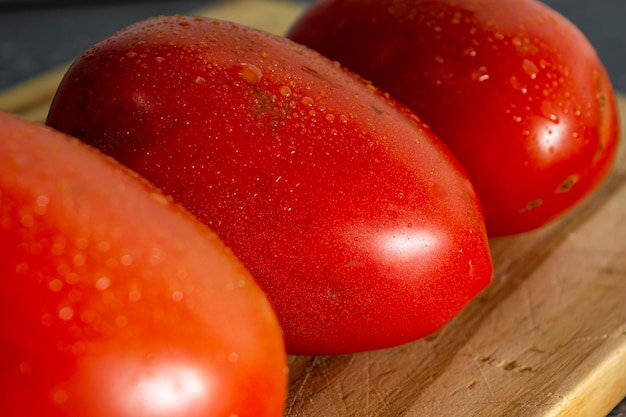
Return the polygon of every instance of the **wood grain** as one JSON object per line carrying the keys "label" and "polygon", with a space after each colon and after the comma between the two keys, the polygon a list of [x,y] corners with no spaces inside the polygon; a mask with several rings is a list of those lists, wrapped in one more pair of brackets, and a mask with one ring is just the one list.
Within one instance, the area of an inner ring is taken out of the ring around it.
{"label": "wood grain", "polygon": [[[290,390],[285,412],[286,417],[446,416],[603,417],[626,395],[626,155],[622,146],[614,168],[606,182],[588,199],[559,221],[537,231],[513,237],[490,240],[496,274],[492,284],[436,336],[390,349],[351,355],[290,357]],[[241,1],[222,2],[200,10],[196,14],[230,20],[282,34],[301,11],[302,5],[286,1]],[[60,68],[0,94],[0,107],[40,121],[44,119],[53,93],[64,71]],[[626,99],[619,96],[622,123],[626,125]]]}

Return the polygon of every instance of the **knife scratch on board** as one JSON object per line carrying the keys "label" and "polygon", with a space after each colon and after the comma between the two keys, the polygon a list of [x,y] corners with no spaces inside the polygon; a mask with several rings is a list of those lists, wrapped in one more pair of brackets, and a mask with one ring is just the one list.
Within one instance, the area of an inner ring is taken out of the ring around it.
{"label": "knife scratch on board", "polygon": [[484,382],[492,399],[496,402],[499,401],[487,377],[484,372],[483,366],[490,360],[491,356],[485,357],[481,357],[473,346],[468,335],[464,331],[465,345],[468,347],[472,354],[472,357],[475,358],[474,363],[478,371],[479,376]]}
{"label": "knife scratch on board", "polygon": [[530,321],[530,325],[529,330],[532,331],[537,328],[537,324],[535,311],[535,307],[529,286],[526,280],[522,284],[523,292],[525,297],[527,308],[528,313],[528,317]]}
{"label": "knife scratch on board", "polygon": [[[303,396],[303,392],[305,392],[305,387],[307,384],[309,377],[313,374],[313,370],[317,365],[318,357],[313,357],[303,373],[304,375],[301,381],[299,382],[297,391],[294,393],[290,390],[289,394],[290,400],[286,403],[285,416],[291,416],[294,408],[297,403],[302,400]],[[289,385],[293,388],[293,383]]]}

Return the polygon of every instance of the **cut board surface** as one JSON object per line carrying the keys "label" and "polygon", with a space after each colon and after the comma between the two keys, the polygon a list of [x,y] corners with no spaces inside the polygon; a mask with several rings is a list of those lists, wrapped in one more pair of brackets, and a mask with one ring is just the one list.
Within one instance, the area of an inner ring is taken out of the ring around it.
{"label": "cut board surface", "polygon": [[[528,417],[577,416],[604,417],[626,394],[626,155],[622,146],[614,168],[606,182],[587,200],[559,221],[534,232],[490,241],[495,269],[493,283],[438,335],[391,349],[341,356],[295,356],[290,358],[290,390],[285,412],[287,417],[446,416],[509,416]],[[282,35],[303,9],[303,4],[265,0],[236,0],[212,4],[194,14],[230,20]],[[18,113],[35,120],[43,121],[53,94],[64,71],[60,68],[0,93],[0,108]],[[626,125],[626,99],[619,96],[621,119]]]}

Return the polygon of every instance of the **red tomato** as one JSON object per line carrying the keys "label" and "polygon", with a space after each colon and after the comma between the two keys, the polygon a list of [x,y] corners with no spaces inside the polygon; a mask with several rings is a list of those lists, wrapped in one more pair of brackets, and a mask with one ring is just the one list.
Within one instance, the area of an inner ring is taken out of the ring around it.
{"label": "red tomato", "polygon": [[329,0],[316,2],[290,30],[289,37],[339,61],[369,80],[415,111],[452,150],[469,174],[484,209],[488,233],[493,236],[519,233],[537,228],[565,213],[598,186],[608,173],[615,157],[618,137],[616,106],[610,81],[592,46],[576,27],[552,9],[534,0]]}
{"label": "red tomato", "polygon": [[210,230],[128,170],[82,144],[49,128],[0,112],[0,349],[0,409],[5,416],[36,417],[138,417],[281,416],[286,394],[286,358],[281,330],[266,298],[243,266]]}
{"label": "red tomato", "polygon": [[343,353],[386,347],[410,341],[435,331],[457,314],[490,280],[492,270],[482,214],[470,182],[444,146],[416,118],[370,86],[322,56],[289,40],[235,24],[207,19],[176,16],[151,19],[130,26],[86,51],[71,67],[58,90],[47,123],[75,135],[115,157],[164,190],[212,228],[246,265],[270,298],[284,331],[289,353]]}

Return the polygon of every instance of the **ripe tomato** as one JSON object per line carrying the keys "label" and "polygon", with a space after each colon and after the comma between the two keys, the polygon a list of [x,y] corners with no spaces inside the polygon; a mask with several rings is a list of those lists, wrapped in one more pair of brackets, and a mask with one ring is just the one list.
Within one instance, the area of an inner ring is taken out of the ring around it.
{"label": "ripe tomato", "polygon": [[47,122],[107,152],[164,190],[217,232],[250,271],[268,295],[283,328],[289,353],[344,353],[386,347],[410,341],[438,329],[460,311],[490,280],[492,270],[482,214],[471,184],[449,152],[413,114],[400,108],[378,91],[315,52],[283,38],[232,23],[172,15],[136,23],[96,45],[82,55],[67,72],[53,103]]}
{"label": "ripe tomato", "polygon": [[610,81],[592,46],[576,27],[555,11],[534,0],[329,0],[316,2],[290,30],[289,37],[339,61],[369,80],[415,111],[452,150],[468,173],[483,206],[489,234],[494,236],[518,233],[534,229],[560,216],[595,189],[608,173],[616,154],[618,131],[615,99]]}
{"label": "ripe tomato", "polygon": [[281,416],[286,394],[286,357],[281,330],[268,302],[248,272],[211,231],[127,169],[73,139],[33,122],[28,122],[6,113],[0,113],[0,300],[0,408],[5,416],[36,417],[64,417]]}

